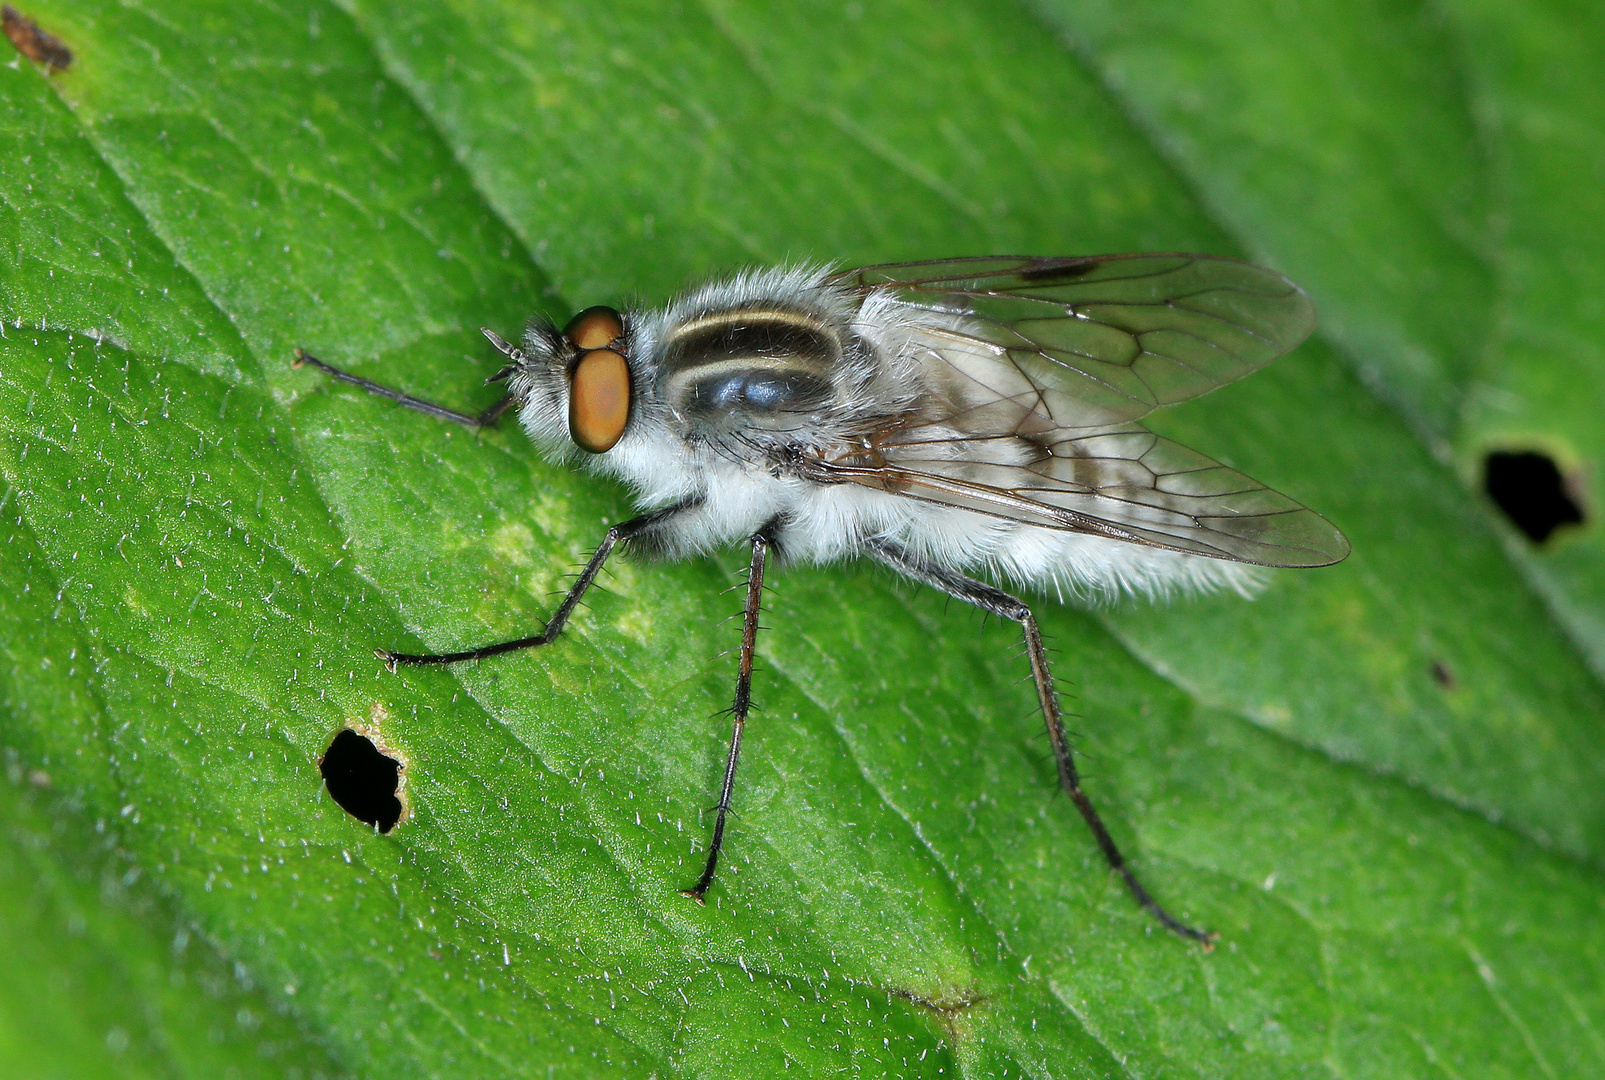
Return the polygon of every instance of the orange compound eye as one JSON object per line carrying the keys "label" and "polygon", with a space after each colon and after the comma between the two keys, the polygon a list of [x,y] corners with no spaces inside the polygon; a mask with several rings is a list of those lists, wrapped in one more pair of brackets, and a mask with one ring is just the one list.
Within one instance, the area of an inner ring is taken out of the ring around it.
{"label": "orange compound eye", "polygon": [[582,352],[608,347],[623,335],[622,317],[617,310],[603,305],[585,309],[573,317],[564,330],[564,335]]}
{"label": "orange compound eye", "polygon": [[583,354],[573,372],[569,404],[569,428],[572,439],[584,450],[600,455],[612,448],[622,436],[630,412],[630,379],[628,367],[622,355],[609,349],[597,349]]}

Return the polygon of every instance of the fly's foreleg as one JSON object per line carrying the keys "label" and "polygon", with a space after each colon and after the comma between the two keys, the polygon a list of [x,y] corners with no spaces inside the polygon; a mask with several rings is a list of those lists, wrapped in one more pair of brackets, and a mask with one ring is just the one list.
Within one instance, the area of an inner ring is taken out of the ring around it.
{"label": "fly's foreleg", "polygon": [[[474,429],[492,426],[515,402],[512,395],[508,394],[478,414],[468,414],[400,391],[352,374],[325,362],[297,347],[292,367],[313,366],[334,380],[352,385],[409,409]],[[483,330],[490,341],[516,364],[523,358],[522,351],[488,330]],[[493,382],[505,379],[512,369],[510,365],[486,381]]]}

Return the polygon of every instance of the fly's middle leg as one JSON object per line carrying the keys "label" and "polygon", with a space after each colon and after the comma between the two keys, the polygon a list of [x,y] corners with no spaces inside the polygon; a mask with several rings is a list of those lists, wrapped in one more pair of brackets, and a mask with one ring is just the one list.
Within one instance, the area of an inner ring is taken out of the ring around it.
{"label": "fly's middle leg", "polygon": [[399,665],[436,665],[483,659],[504,653],[548,644],[557,637],[619,543],[638,536],[697,506],[701,500],[690,499],[638,517],[611,527],[543,629],[539,634],[463,651],[439,654],[404,654],[381,648],[374,652],[394,672]]}
{"label": "fly's middle leg", "polygon": [[766,561],[776,523],[771,523],[751,538],[751,556],[739,659],[737,684],[731,708],[733,723],[713,832],[704,869],[698,881],[682,893],[701,903],[714,878],[723,842],[746,720],[751,707],[751,684]]}

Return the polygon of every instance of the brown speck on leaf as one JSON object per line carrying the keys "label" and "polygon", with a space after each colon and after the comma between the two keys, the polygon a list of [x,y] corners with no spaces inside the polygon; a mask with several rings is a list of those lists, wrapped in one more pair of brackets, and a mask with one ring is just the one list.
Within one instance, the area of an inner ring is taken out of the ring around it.
{"label": "brown speck on leaf", "polygon": [[970,1038],[971,1030],[967,1013],[987,1000],[974,990],[959,988],[946,991],[934,997],[906,989],[894,988],[887,991],[890,995],[902,998],[932,1014],[945,1027],[948,1046],[955,1049]]}
{"label": "brown speck on leaf", "polygon": [[32,60],[45,66],[48,73],[53,74],[65,70],[72,62],[73,54],[61,39],[45,31],[36,23],[24,16],[8,3],[0,8],[0,21],[3,25],[4,32],[20,53]]}

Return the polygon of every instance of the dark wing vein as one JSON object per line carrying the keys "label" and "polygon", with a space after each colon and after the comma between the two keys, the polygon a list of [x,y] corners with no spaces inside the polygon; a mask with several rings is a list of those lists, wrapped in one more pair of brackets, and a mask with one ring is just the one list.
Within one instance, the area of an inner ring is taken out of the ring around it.
{"label": "dark wing vein", "polygon": [[886,265],[845,272],[833,280],[866,290],[884,288],[927,315],[910,330],[910,343],[924,355],[928,398],[890,432],[878,432],[872,449],[818,465],[820,478],[855,482],[908,497],[1052,529],[1073,531],[1204,556],[1269,566],[1317,566],[1339,561],[1349,552],[1347,541],[1328,521],[1296,502],[1195,451],[1161,438],[1134,421],[1153,409],[1197,396],[1257,369],[1303,340],[1314,324],[1308,297],[1279,274],[1240,261],[1194,255],[1165,254],[1054,258],[1000,257]]}
{"label": "dark wing vein", "polygon": [[1187,400],[1252,372],[1301,342],[1314,326],[1313,308],[1304,293],[1278,273],[1235,260],[1184,254],[1055,258],[999,257],[873,266],[843,273],[834,280],[866,289],[887,288],[913,307],[962,317],[962,324],[940,332],[956,341],[968,337],[968,353],[984,350],[1003,357],[1044,393],[1047,414],[1058,427],[1087,429],[1138,419],[1154,408]]}
{"label": "dark wing vein", "polygon": [[[1046,444],[1009,438],[924,440],[880,446],[875,464],[842,463],[823,467],[836,478],[916,498],[1052,529],[1088,533],[1161,548],[1265,566],[1303,567],[1327,565],[1344,559],[1350,548],[1340,532],[1322,517],[1288,497],[1202,455],[1135,424],[1089,435],[1068,435]],[[943,456],[958,447],[963,457]]]}

